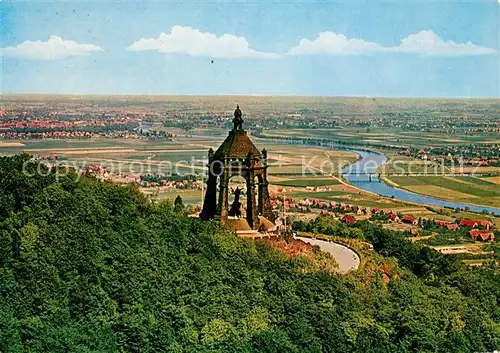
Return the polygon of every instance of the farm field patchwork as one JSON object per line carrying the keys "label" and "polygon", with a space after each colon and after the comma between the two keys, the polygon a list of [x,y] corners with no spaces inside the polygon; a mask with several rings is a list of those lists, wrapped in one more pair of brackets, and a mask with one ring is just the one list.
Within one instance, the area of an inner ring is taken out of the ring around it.
{"label": "farm field patchwork", "polygon": [[328,200],[331,198],[333,198],[341,196],[353,195],[353,193],[348,191],[330,191],[314,192],[314,193],[302,191],[294,191],[289,193],[289,195],[295,198],[312,198],[324,200]]}
{"label": "farm field patchwork", "polygon": [[[81,167],[92,164],[113,165],[120,165],[120,171],[124,173],[137,174],[146,171],[164,173],[190,173],[202,171],[207,162],[208,148],[217,148],[223,137],[177,137],[173,140],[101,138],[80,140],[70,139],[23,140],[22,142],[0,144],[0,155],[11,155],[17,153],[26,152],[36,156],[55,155],[61,163],[68,165],[75,165]],[[357,154],[352,152],[315,147],[313,148],[297,145],[268,144],[267,140],[255,139],[256,146],[261,149],[265,147],[270,151],[269,158],[269,175],[276,175],[282,174],[308,176],[325,175],[357,159]]]}
{"label": "farm field patchwork", "polygon": [[422,207],[412,207],[400,202],[381,198],[371,196],[363,193],[359,193],[346,190],[322,191],[314,192],[302,190],[294,190],[286,193],[286,195],[298,199],[302,199],[306,198],[317,199],[327,201],[333,201],[339,203],[344,203],[364,207],[368,207],[386,209],[400,209],[404,208],[405,210],[420,209]]}
{"label": "farm field patchwork", "polygon": [[297,178],[295,179],[291,179],[279,181],[275,181],[273,184],[281,186],[304,187],[316,187],[340,184],[340,181],[336,178]]}
{"label": "farm field patchwork", "polygon": [[464,144],[473,143],[477,144],[484,143],[491,143],[498,139],[494,133],[483,133],[479,136],[474,135],[470,135],[465,131],[455,131],[452,139],[449,134],[442,132],[425,132],[425,134],[419,131],[408,131],[396,128],[389,129],[385,128],[376,128],[344,127],[346,128],[314,129],[301,129],[297,128],[293,129],[266,131],[264,135],[269,137],[280,136],[292,136],[298,138],[326,138],[340,141],[351,142],[367,142],[383,146],[390,145],[421,147],[438,146],[443,146],[451,143]]}
{"label": "farm field patchwork", "polygon": [[392,156],[386,163],[377,170],[378,173],[387,174],[423,173],[428,174],[439,174],[450,173],[450,168],[444,165],[435,162],[415,159],[410,158],[401,156]]}
{"label": "farm field patchwork", "polygon": [[455,167],[450,167],[450,171],[453,173],[463,173],[486,174],[491,174],[493,175],[488,175],[486,176],[491,176],[500,175],[500,167],[492,166],[476,167],[478,166],[453,166]]}
{"label": "farm field patchwork", "polygon": [[425,176],[392,176],[388,179],[400,187],[411,191],[436,197],[453,201],[491,206],[496,207],[500,207],[500,193],[498,185],[485,180],[474,177],[463,176],[459,177]]}
{"label": "farm field patchwork", "polygon": [[0,148],[11,147],[22,147],[25,145],[21,142],[15,141],[0,141]]}
{"label": "farm field patchwork", "polygon": [[495,176],[491,177],[482,177],[481,179],[489,182],[492,183],[499,185],[500,185],[500,176]]}
{"label": "farm field patchwork", "polygon": [[201,194],[201,190],[193,189],[168,189],[146,188],[141,188],[141,191],[152,198],[158,200],[164,200],[168,199],[173,201],[177,196],[181,196],[184,204],[200,205],[202,198]]}

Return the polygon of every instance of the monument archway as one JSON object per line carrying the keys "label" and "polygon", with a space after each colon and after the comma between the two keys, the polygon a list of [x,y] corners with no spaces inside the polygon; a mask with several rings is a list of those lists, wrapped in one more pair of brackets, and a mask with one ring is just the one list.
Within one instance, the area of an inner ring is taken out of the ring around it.
{"label": "monument archway", "polygon": [[200,218],[205,219],[220,219],[221,223],[227,223],[231,207],[229,197],[230,190],[229,181],[233,176],[240,176],[245,180],[246,188],[246,198],[245,203],[246,219],[250,228],[257,230],[259,226],[259,215],[274,221],[269,195],[267,176],[268,165],[266,149],[259,151],[242,128],[243,120],[241,111],[237,105],[233,121],[234,126],[225,140],[215,152],[210,148],[208,155],[208,175],[206,192],[203,207]]}

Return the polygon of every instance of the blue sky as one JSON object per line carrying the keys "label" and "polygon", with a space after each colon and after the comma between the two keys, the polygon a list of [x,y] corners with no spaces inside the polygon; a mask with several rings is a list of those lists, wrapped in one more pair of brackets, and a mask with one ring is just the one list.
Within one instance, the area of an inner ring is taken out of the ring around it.
{"label": "blue sky", "polygon": [[495,1],[426,1],[371,1],[349,2],[305,1],[267,2],[259,1],[231,3],[198,1],[186,2],[46,2],[1,2],[2,20],[1,44],[2,50],[2,92],[137,94],[287,94],[334,96],[366,96],[499,97],[499,4]]}

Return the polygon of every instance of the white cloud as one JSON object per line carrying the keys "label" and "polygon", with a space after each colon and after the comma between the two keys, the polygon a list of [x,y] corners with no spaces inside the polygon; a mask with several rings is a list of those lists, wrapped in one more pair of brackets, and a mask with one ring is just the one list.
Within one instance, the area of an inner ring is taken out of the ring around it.
{"label": "white cloud", "polygon": [[94,52],[102,51],[103,49],[99,46],[92,44],[81,44],[71,40],[65,40],[58,36],[53,35],[46,41],[25,41],[15,46],[3,48],[1,50],[2,55],[15,56],[33,59],[48,60],[53,60],[65,58],[70,56],[85,55]]}
{"label": "white cloud", "polygon": [[321,32],[315,40],[302,39],[297,46],[291,49],[287,54],[294,55],[326,54],[333,55],[357,55],[371,53],[393,52],[406,53],[429,56],[459,56],[486,55],[495,54],[496,50],[490,48],[479,46],[470,42],[464,43],[456,43],[452,41],[446,41],[442,39],[431,30],[418,32],[402,39],[400,45],[393,47],[387,47],[377,43],[366,41],[362,39],[349,39],[345,35],[332,32]]}
{"label": "white cloud", "polygon": [[432,31],[428,30],[412,34],[407,37],[402,39],[399,47],[391,48],[388,50],[406,53],[410,53],[431,56],[460,56],[483,55],[495,54],[497,52],[493,49],[476,45],[471,42],[463,43],[457,43],[453,41],[445,41]]}
{"label": "white cloud", "polygon": [[135,51],[141,51],[150,50],[165,53],[182,53],[194,56],[205,56],[223,58],[276,58],[280,55],[273,53],[260,52],[249,48],[249,43],[245,37],[239,37],[229,34],[225,34],[218,37],[214,34],[206,32],[202,32],[195,28],[180,26],[174,26],[168,34],[162,33],[156,38],[142,38],[128,47],[128,50]]}
{"label": "white cloud", "polygon": [[295,55],[322,54],[321,53],[333,55],[353,55],[380,51],[384,48],[379,44],[372,42],[365,41],[361,39],[348,39],[345,35],[332,32],[320,32],[317,38],[313,40],[302,39],[296,47],[292,48],[288,54]]}

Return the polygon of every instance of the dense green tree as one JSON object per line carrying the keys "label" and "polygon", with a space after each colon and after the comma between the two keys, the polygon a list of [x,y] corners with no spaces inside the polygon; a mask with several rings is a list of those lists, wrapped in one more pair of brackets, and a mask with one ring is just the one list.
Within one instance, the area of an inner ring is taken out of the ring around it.
{"label": "dense green tree", "polygon": [[180,213],[184,211],[185,208],[182,197],[179,195],[177,195],[174,201],[174,210],[176,213]]}
{"label": "dense green tree", "polygon": [[27,176],[21,171],[25,163],[31,168],[38,168],[26,155],[0,159],[0,198],[8,210],[0,221],[0,345],[2,352],[361,352],[449,352],[492,351],[500,345],[498,274],[496,268],[464,269],[446,263],[440,255],[415,246],[395,234],[363,222],[350,227],[325,218],[318,219],[310,226],[334,234],[365,238],[373,243],[378,254],[398,258],[400,276],[383,285],[378,282],[358,284],[355,276],[338,276],[316,269],[304,257],[290,258],[265,243],[240,238],[215,222],[204,222],[176,213],[170,201],[152,204],[134,187],[125,187],[64,171],[47,173],[43,176]]}

